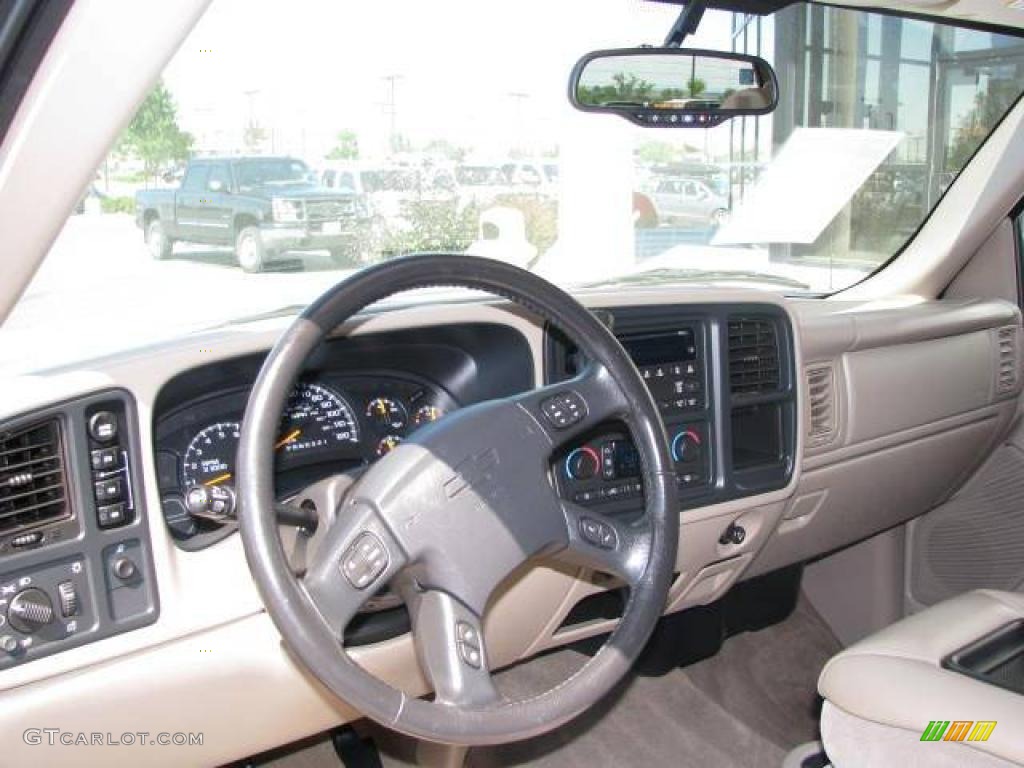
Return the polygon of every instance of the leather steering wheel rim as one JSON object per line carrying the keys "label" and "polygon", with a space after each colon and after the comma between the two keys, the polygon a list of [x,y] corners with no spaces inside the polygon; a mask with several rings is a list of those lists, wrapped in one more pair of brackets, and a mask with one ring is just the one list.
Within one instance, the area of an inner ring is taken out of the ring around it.
{"label": "leather steering wheel rim", "polygon": [[[249,566],[267,610],[289,648],[307,669],[342,701],[383,725],[423,740],[470,746],[503,743],[535,736],[562,725],[600,700],[631,668],[664,609],[675,565],[679,526],[675,474],[663,425],[649,392],[629,357],[609,329],[569,295],[536,275],[498,261],[457,255],[433,254],[402,258],[364,269],[329,289],[291,324],[268,355],[250,394],[242,427],[238,461],[240,530]],[[321,563],[300,580],[293,574],[282,545],[274,511],[273,443],[286,399],[308,356],[340,325],[371,304],[399,292],[434,285],[483,290],[519,304],[566,334],[592,362],[580,377],[503,400],[469,406],[418,432],[366,472],[331,526]],[[513,702],[480,693],[490,691],[481,627],[485,595],[500,575],[470,568],[457,539],[488,538],[470,542],[481,561],[507,559],[503,566],[552,552],[621,574],[631,588],[623,617],[602,648],[574,675],[541,695]],[[627,423],[640,456],[645,502],[643,520],[632,527],[559,499],[547,475],[551,453],[610,414]],[[421,664],[438,693],[434,701],[411,697],[371,675],[349,657],[340,638],[357,602],[400,571],[423,591],[412,620]],[[578,424],[558,428],[544,413],[545,402],[572,393],[585,405]],[[462,536],[439,539],[427,515],[476,528]],[[585,520],[604,523],[615,544],[608,548],[580,535]],[[460,632],[478,631],[482,672],[466,661],[475,646],[462,644]],[[368,592],[356,586],[387,559]],[[371,541],[383,550],[359,556],[359,546]],[[548,518],[562,513],[558,535]],[[493,548],[493,559],[478,552],[485,545]],[[529,509],[514,509],[515,496]],[[531,480],[535,462],[541,481]],[[438,564],[437,549],[448,566]]]}

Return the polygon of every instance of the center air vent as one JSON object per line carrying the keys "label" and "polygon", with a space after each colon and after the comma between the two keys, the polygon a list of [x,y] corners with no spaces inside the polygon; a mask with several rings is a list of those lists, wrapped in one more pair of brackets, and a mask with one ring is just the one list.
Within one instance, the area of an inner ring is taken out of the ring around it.
{"label": "center air vent", "polygon": [[749,395],[776,392],[780,389],[780,368],[778,342],[775,323],[769,318],[734,318],[728,322],[728,356],[730,389],[733,395]]}
{"label": "center air vent", "polygon": [[0,534],[8,534],[70,516],[59,422],[55,418],[17,431],[0,434]]}
{"label": "center air vent", "polygon": [[835,401],[834,371],[831,365],[808,367],[806,374],[809,409],[808,414],[808,436],[810,445],[821,445],[831,441],[835,435],[837,423]]}

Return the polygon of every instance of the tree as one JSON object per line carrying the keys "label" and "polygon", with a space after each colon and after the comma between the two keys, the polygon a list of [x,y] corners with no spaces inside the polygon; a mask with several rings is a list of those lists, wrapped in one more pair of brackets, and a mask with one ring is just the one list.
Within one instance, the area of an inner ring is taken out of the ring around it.
{"label": "tree", "polygon": [[671,162],[677,158],[679,153],[676,147],[669,143],[662,141],[646,141],[637,148],[636,154],[641,161],[647,164],[662,164]]}
{"label": "tree", "polygon": [[698,78],[693,78],[688,83],[688,87],[691,97],[696,98],[706,91],[706,82]]}
{"label": "tree", "polygon": [[354,160],[358,159],[360,154],[357,134],[349,130],[340,131],[336,136],[336,144],[325,157],[330,160]]}
{"label": "tree", "polygon": [[611,76],[612,84],[592,86],[579,86],[578,92],[580,101],[585,104],[604,104],[609,102],[644,103],[649,101],[655,86],[646,80],[641,80],[635,74],[617,73]]}
{"label": "tree", "polygon": [[162,166],[187,160],[191,154],[195,138],[189,133],[181,130],[177,122],[176,106],[172,96],[160,80],[153,90],[149,93],[118,142],[117,151],[134,153],[143,161],[145,171],[148,177],[155,176]]}
{"label": "tree", "polygon": [[1016,80],[998,81],[990,82],[989,87],[976,93],[972,110],[962,118],[956,130],[954,138],[947,155],[946,169],[955,173],[961,170],[997,123],[1015,102],[1019,91],[1019,84]]}
{"label": "tree", "polygon": [[424,149],[425,152],[439,156],[454,162],[461,162],[465,159],[467,152],[465,148],[458,146],[446,139],[434,139],[427,143]]}

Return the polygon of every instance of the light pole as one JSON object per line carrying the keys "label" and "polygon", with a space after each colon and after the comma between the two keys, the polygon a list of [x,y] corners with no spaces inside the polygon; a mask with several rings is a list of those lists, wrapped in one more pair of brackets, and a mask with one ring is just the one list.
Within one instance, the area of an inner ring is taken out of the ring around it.
{"label": "light pole", "polygon": [[384,106],[385,112],[389,117],[390,123],[390,145],[392,153],[396,150],[397,142],[397,117],[396,82],[405,78],[400,74],[391,74],[382,77],[383,80],[388,83],[388,96]]}

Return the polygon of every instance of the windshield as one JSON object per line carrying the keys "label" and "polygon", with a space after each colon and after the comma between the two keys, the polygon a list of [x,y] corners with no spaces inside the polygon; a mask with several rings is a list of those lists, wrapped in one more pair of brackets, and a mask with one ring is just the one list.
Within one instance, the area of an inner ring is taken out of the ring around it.
{"label": "windshield", "polygon": [[287,183],[308,180],[310,171],[304,163],[296,160],[287,159],[267,158],[269,159],[239,160],[232,163],[239,188],[255,187],[279,183]]}
{"label": "windshield", "polygon": [[[517,264],[561,285],[578,289],[621,284],[736,283],[794,295],[827,295],[862,279],[900,252],[1024,88],[1024,46],[1018,37],[877,13],[797,3],[764,17],[709,10],[686,46],[760,55],[778,72],[779,106],[773,114],[738,118],[710,129],[644,129],[617,117],[576,112],[566,99],[567,78],[577,58],[587,51],[662,41],[678,14],[678,5],[634,0],[486,3],[464,0],[359,3],[305,0],[282,4],[249,0],[214,0],[100,167],[31,285],[0,332],[0,370],[26,370],[110,352],[306,304],[351,270],[420,250],[468,252]],[[694,78],[688,93],[710,92],[719,86]],[[88,322],[67,324],[70,311]]]}

